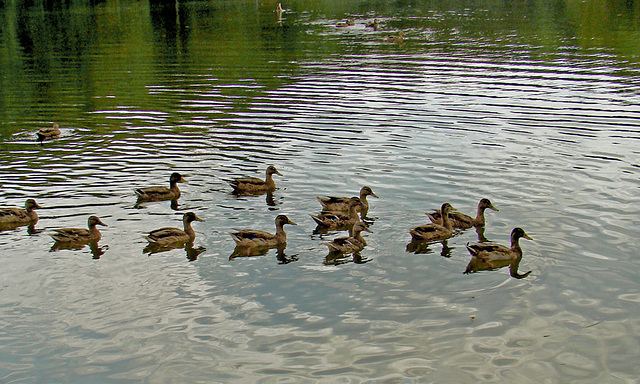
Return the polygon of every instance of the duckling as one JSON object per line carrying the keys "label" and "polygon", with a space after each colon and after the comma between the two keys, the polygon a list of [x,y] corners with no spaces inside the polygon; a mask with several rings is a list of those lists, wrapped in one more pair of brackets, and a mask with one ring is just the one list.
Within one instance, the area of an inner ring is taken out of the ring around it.
{"label": "duckling", "polygon": [[57,242],[64,243],[73,243],[80,244],[92,242],[96,242],[101,239],[101,234],[96,225],[107,226],[96,216],[90,216],[88,219],[88,229],[78,228],[69,228],[55,229],[55,233],[50,236]]}
{"label": "duckling", "polygon": [[443,225],[434,223],[424,224],[410,229],[413,241],[438,241],[446,239],[453,236],[453,229],[451,221],[448,214],[455,209],[448,203],[444,203],[441,208],[443,214]]}
{"label": "duckling", "polygon": [[343,215],[338,213],[324,212],[318,215],[310,215],[320,228],[333,230],[353,225],[360,220],[355,209],[365,207],[358,197],[351,197],[348,204],[349,210],[347,215]]}
{"label": "duckling", "polygon": [[175,172],[170,175],[170,187],[156,186],[135,189],[134,191],[137,196],[139,201],[152,201],[173,200],[177,199],[181,196],[181,192],[177,185],[180,182],[187,182],[179,173]]}
{"label": "duckling", "polygon": [[[459,212],[453,212],[449,214],[453,228],[462,229],[467,229],[473,227],[480,227],[485,225],[484,211],[488,208],[496,211],[500,211],[494,207],[489,199],[484,198],[480,200],[477,209],[477,214],[475,219],[469,216]],[[430,220],[434,223],[442,225],[442,218],[440,210],[435,210],[431,213],[426,213]]]}
{"label": "duckling", "polygon": [[266,179],[262,180],[258,178],[252,177],[239,178],[228,182],[234,189],[233,194],[261,194],[275,191],[276,186],[272,176],[273,174],[282,175],[274,166],[269,166],[266,171]]}
{"label": "duckling", "polygon": [[366,24],[366,27],[371,28],[375,29],[373,30],[378,30],[379,26],[379,23],[377,19],[374,19],[374,21]]}
{"label": "duckling", "polygon": [[264,231],[248,229],[236,230],[236,232],[229,232],[235,242],[237,247],[250,248],[271,248],[286,244],[286,234],[283,228],[285,224],[297,225],[285,215],[278,215],[275,220],[276,229],[276,233],[272,234]]}
{"label": "duckling", "polygon": [[350,231],[350,237],[339,237],[330,242],[322,243],[328,246],[330,252],[341,253],[352,253],[360,251],[367,245],[366,240],[362,237],[361,232],[373,232],[362,222],[356,222]]}
{"label": "duckling", "polygon": [[181,244],[195,241],[196,234],[191,225],[192,221],[198,221],[203,222],[205,221],[192,212],[188,212],[183,215],[184,230],[173,227],[167,227],[155,230],[151,232],[146,236],[144,236],[149,242],[150,245],[159,246],[167,246],[175,244]]}
{"label": "duckling", "polygon": [[38,137],[38,141],[44,141],[44,140],[57,138],[60,136],[61,132],[58,124],[54,123],[52,127],[42,128],[36,133],[37,137]]}
{"label": "duckling", "polygon": [[[327,211],[336,212],[348,212],[349,208],[350,197],[335,197],[331,196],[329,197],[317,197],[318,201],[320,202],[323,207],[323,210]],[[377,198],[379,197],[373,192],[371,188],[367,186],[363,186],[360,191],[360,200],[364,207],[364,208],[368,210],[369,204],[366,198],[367,196],[371,196]],[[361,208],[356,210],[360,210]]]}
{"label": "duckling", "polygon": [[[526,277],[530,271],[522,275],[517,273],[517,268],[522,256],[522,250],[519,244],[519,239],[524,238],[530,240],[534,240],[528,236],[522,228],[516,227],[511,231],[511,246],[510,248],[500,244],[492,243],[467,243],[467,248],[474,260],[469,265],[464,273],[469,273],[479,269],[478,263],[486,263],[489,269],[499,268],[507,265],[511,265],[511,275],[515,277]],[[475,259],[477,263],[472,263]]]}
{"label": "duckling", "polygon": [[34,199],[27,199],[25,203],[25,209],[17,208],[12,208],[0,209],[0,225],[35,224],[38,220],[38,216],[35,210],[37,208],[43,208],[38,205]]}
{"label": "duckling", "polygon": [[387,37],[387,42],[394,43],[402,44],[404,39],[404,32],[399,32],[398,35],[392,35]]}

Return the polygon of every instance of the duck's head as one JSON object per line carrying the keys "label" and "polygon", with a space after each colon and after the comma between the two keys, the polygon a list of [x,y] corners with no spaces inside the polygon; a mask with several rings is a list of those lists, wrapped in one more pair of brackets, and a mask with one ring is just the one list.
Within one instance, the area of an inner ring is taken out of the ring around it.
{"label": "duck's head", "polygon": [[296,223],[292,221],[285,215],[278,215],[275,221],[277,226],[283,226],[286,224],[297,225]]}
{"label": "duck's head", "polygon": [[275,166],[269,166],[266,171],[267,175],[271,175],[276,174],[282,176],[282,174],[277,170]]}
{"label": "duck's head", "polygon": [[448,214],[448,213],[456,210],[455,208],[451,206],[452,205],[448,203],[444,203],[441,207],[441,211],[443,215]]}
{"label": "duck's head", "polygon": [[95,227],[96,225],[107,226],[109,226],[108,225],[104,223],[96,216],[90,216],[88,219],[88,227],[91,228]]}
{"label": "duck's head", "polygon": [[489,199],[485,198],[484,198],[480,200],[479,207],[483,209],[489,208],[495,211],[499,211],[498,209],[494,207]]}
{"label": "duck's head", "polygon": [[355,223],[353,228],[353,232],[355,233],[362,232],[367,232],[372,233],[372,232],[367,226],[364,222],[360,221],[356,223]]}
{"label": "duck's head", "polygon": [[27,201],[26,199],[25,207],[27,211],[38,208],[42,208],[42,207],[38,205],[36,201],[33,199],[28,199]]}
{"label": "duck's head", "polygon": [[371,196],[377,198],[379,197],[373,192],[371,188],[367,186],[363,186],[361,190],[361,195],[367,196]]}
{"label": "duck's head", "polygon": [[183,221],[186,223],[190,223],[194,221],[198,221],[203,222],[206,221],[198,217],[197,216],[195,213],[191,212],[188,212],[183,215]]}
{"label": "duck's head", "polygon": [[175,172],[171,174],[170,179],[170,183],[185,182],[187,182],[187,180],[182,177],[179,173]]}
{"label": "duck's head", "polygon": [[516,239],[523,238],[530,240],[534,240],[532,238],[528,236],[522,228],[517,227],[512,230],[511,237]]}

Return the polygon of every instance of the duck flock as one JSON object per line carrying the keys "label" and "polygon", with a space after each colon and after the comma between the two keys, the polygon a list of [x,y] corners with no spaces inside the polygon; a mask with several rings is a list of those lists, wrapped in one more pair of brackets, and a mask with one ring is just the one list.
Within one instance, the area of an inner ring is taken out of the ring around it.
{"label": "duck flock", "polygon": [[[472,258],[464,273],[495,269],[509,265],[512,277],[521,278],[528,276],[530,271],[521,275],[517,269],[523,254],[518,240],[522,238],[533,240],[520,228],[514,228],[511,234],[511,245],[507,246],[486,241],[479,231],[485,227],[484,213],[486,209],[497,211],[489,199],[484,198],[479,201],[475,218],[461,213],[448,203],[426,214],[430,222],[408,229],[412,240],[407,246],[407,251],[417,251],[422,247],[437,242],[445,242],[460,231],[475,227],[478,231],[480,242],[466,244]],[[324,243],[328,248],[331,260],[353,254],[355,259],[367,244],[362,232],[372,232],[367,224],[372,222],[367,216],[370,206],[367,197],[379,198],[369,186],[363,186],[358,197],[316,197],[323,208],[320,214],[310,215],[317,225],[316,233],[325,233],[329,231],[348,231],[348,236],[343,236]],[[298,225],[285,215],[278,215],[275,220],[276,233],[253,229],[239,229],[229,233],[237,246],[231,257],[260,255],[275,247],[280,254],[286,246],[287,240],[284,225]],[[154,230],[143,237],[149,242],[145,251],[154,252],[181,247],[192,249],[196,234],[192,226],[193,221],[204,221],[191,211],[183,215],[183,228],[167,227]],[[85,244],[96,245],[101,238],[101,233],[97,226],[107,226],[98,216],[89,216],[87,228],[66,228],[54,229],[51,237],[56,241],[52,249],[77,247]],[[244,177],[228,181],[236,196],[271,194],[277,189],[272,175],[282,175],[273,165],[266,168],[266,178]],[[0,230],[29,225],[32,230],[39,219],[35,209],[43,208],[32,198],[26,200],[25,208],[10,208],[0,209]],[[171,173],[168,186],[153,186],[134,190],[138,203],[169,200],[176,204],[181,195],[178,183],[187,181],[178,173]],[[39,140],[54,138],[60,133],[55,124],[53,128],[38,132]]]}

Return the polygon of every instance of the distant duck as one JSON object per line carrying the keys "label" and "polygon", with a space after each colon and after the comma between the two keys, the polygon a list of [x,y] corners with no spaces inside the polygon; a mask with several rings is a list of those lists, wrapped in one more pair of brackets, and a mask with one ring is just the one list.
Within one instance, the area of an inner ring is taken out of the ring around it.
{"label": "distant duck", "polygon": [[297,225],[285,215],[278,215],[275,220],[276,232],[275,234],[259,230],[247,229],[236,230],[235,232],[229,232],[235,242],[237,247],[250,248],[271,248],[286,244],[287,241],[284,229],[284,225],[288,224],[293,225]]}
{"label": "distant duck", "polygon": [[334,230],[354,225],[359,219],[356,210],[358,208],[363,208],[364,206],[358,197],[351,197],[348,204],[349,207],[348,214],[344,215],[344,214],[328,212],[324,212],[317,215],[311,215],[311,216],[321,229]]}
{"label": "distant duck", "polygon": [[424,242],[429,241],[437,241],[444,240],[454,235],[453,229],[451,221],[448,214],[455,209],[448,203],[444,203],[441,208],[441,211],[444,215],[442,225],[434,223],[424,224],[410,229],[413,241],[420,241]]}
{"label": "distant duck", "polygon": [[524,238],[530,240],[534,240],[528,236],[522,228],[517,227],[512,230],[511,235],[511,247],[507,247],[503,245],[494,243],[467,243],[467,249],[473,257],[473,259],[477,259],[475,264],[470,263],[465,273],[469,273],[478,270],[478,262],[486,263],[489,269],[499,268],[507,265],[511,265],[511,276],[520,278],[525,277],[530,273],[530,271],[522,275],[517,272],[517,268],[523,254],[522,250],[519,244],[519,239]]}
{"label": "distant duck", "polygon": [[43,208],[38,205],[34,199],[27,199],[25,203],[25,209],[19,208],[10,208],[0,209],[0,225],[13,225],[17,226],[20,225],[35,224],[38,220],[38,216],[35,210],[37,208]]}
{"label": "distant duck", "polygon": [[[469,216],[459,212],[451,212],[449,215],[453,228],[462,229],[467,229],[473,227],[480,227],[485,225],[485,220],[484,213],[487,208],[491,209],[495,211],[500,211],[494,207],[489,199],[483,198],[478,204],[476,217],[475,219]],[[430,220],[435,223],[442,225],[442,218],[440,210],[435,210],[431,213],[426,213]]]}
{"label": "distant duck", "polygon": [[377,19],[374,19],[374,21],[366,24],[366,27],[371,28],[375,29],[373,30],[378,30],[379,26],[379,23]]}
{"label": "distant duck", "polygon": [[150,245],[159,246],[167,246],[175,244],[182,244],[194,241],[196,234],[192,227],[191,222],[196,221],[204,222],[205,221],[192,212],[188,212],[183,215],[183,223],[184,229],[181,229],[173,227],[167,227],[155,230],[151,232],[146,236],[144,236],[148,241]]}
{"label": "distant duck", "polygon": [[272,176],[273,174],[282,175],[274,166],[269,166],[266,171],[266,179],[264,180],[254,177],[239,178],[228,182],[234,189],[233,193],[241,195],[248,194],[259,194],[272,192],[276,190],[276,186]]}
{"label": "distant duck", "polygon": [[181,195],[181,191],[178,187],[177,183],[182,182],[188,182],[178,173],[176,172],[171,174],[170,179],[170,187],[159,186],[155,186],[144,188],[134,189],[135,193],[140,201],[157,201],[178,199]]}
{"label": "distant duck", "polygon": [[52,127],[42,128],[36,133],[37,137],[38,137],[38,141],[44,141],[49,139],[53,139],[59,137],[61,133],[58,123],[54,123]]}
{"label": "distant duck", "polygon": [[354,26],[355,24],[355,20],[352,18],[350,18],[346,20],[347,21],[337,23],[336,26],[337,27],[343,27]]}
{"label": "distant duck", "polygon": [[392,35],[387,37],[387,42],[394,43],[402,44],[404,40],[404,32],[399,32],[398,35]]}
{"label": "distant duck", "polygon": [[[316,197],[322,206],[325,211],[338,212],[348,212],[349,208],[350,197],[335,197],[331,196],[329,197]],[[367,196],[371,196],[377,198],[379,197],[373,192],[371,188],[367,186],[363,186],[360,191],[360,200],[364,207],[364,208],[369,209],[369,204],[367,200]]]}
{"label": "distant duck", "polygon": [[328,242],[322,243],[328,246],[330,252],[341,253],[352,253],[360,251],[367,245],[366,240],[362,237],[361,232],[373,232],[362,222],[356,222],[350,232],[350,236],[346,237],[340,237]]}
{"label": "distant duck", "polygon": [[88,219],[88,229],[78,228],[70,228],[54,229],[55,233],[50,236],[56,241],[62,243],[67,243],[82,244],[97,241],[101,239],[101,234],[96,225],[107,226],[96,216],[90,216]]}

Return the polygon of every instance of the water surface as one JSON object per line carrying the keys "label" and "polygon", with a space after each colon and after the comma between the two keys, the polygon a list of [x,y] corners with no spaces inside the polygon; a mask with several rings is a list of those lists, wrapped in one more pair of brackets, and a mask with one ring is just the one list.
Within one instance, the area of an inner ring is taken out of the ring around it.
{"label": "water surface", "polygon": [[[1,279],[0,310],[0,382],[461,382],[631,382],[638,377],[640,295],[637,270],[639,94],[638,7],[622,2],[570,2],[553,8],[536,2],[523,9],[492,1],[471,7],[461,2],[372,4],[368,2],[287,3],[280,21],[271,2],[186,2],[168,6],[106,1],[90,6],[49,7],[7,5],[0,13],[5,22],[0,32],[3,113],[0,122],[0,193],[3,206],[22,206],[28,197],[43,205],[34,234],[25,227],[0,232]],[[508,245],[511,229],[522,226],[534,241],[523,240],[521,272],[532,271],[525,279],[513,279],[506,268],[463,275],[470,258],[464,244],[479,240],[473,228],[416,253],[406,252],[411,227],[428,222],[424,213],[446,202],[471,215],[481,197],[488,197],[500,211],[487,213],[486,238]],[[360,258],[328,259],[324,242],[343,233],[316,234],[311,215],[321,211],[315,196],[355,194],[366,184],[381,198],[370,200],[371,233]],[[286,214],[299,225],[287,226],[288,246],[279,258],[274,249],[263,256],[229,259],[235,246],[228,232],[243,227],[273,231],[275,215]],[[207,222],[193,224],[197,234],[194,246],[207,249],[195,256],[183,248],[145,255],[145,233],[164,226],[178,226],[183,212],[194,211]],[[96,214],[107,224],[98,248],[51,251],[53,228],[84,227],[88,216]],[[281,171],[273,197],[234,197],[226,181],[243,175],[261,176],[271,163]],[[167,184],[171,171],[186,177],[177,208],[165,201],[137,205],[133,188]],[[39,144],[34,131],[56,121],[63,127],[61,138]],[[402,45],[386,41],[401,30],[405,33]],[[379,30],[365,27],[377,17]],[[351,17],[355,26],[336,26]]]}

